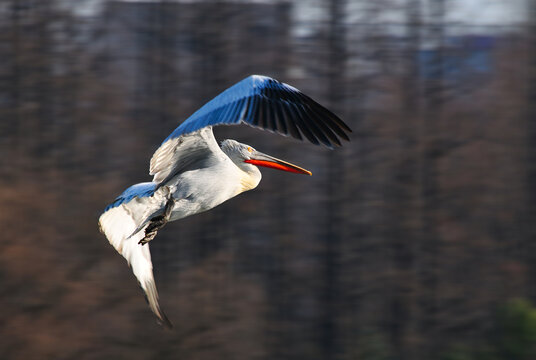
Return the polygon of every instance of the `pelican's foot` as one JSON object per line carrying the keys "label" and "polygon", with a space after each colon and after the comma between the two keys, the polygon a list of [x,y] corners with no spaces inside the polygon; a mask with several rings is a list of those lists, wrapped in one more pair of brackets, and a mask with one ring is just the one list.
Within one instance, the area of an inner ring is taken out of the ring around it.
{"label": "pelican's foot", "polygon": [[156,237],[158,230],[159,230],[167,223],[167,219],[163,216],[158,216],[154,218],[153,218],[145,230],[145,237],[139,241],[139,244],[143,245],[154,239]]}
{"label": "pelican's foot", "polygon": [[155,238],[159,230],[168,222],[174,203],[173,197],[166,203],[166,205],[163,216],[162,214],[151,219],[149,224],[145,230],[145,237],[137,243],[141,245],[144,245]]}

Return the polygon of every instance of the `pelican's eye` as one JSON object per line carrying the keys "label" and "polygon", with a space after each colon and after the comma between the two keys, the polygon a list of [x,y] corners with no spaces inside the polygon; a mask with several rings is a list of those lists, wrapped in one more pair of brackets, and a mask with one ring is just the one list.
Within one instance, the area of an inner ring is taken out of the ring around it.
{"label": "pelican's eye", "polygon": [[253,148],[248,146],[247,150],[251,153],[253,152]]}

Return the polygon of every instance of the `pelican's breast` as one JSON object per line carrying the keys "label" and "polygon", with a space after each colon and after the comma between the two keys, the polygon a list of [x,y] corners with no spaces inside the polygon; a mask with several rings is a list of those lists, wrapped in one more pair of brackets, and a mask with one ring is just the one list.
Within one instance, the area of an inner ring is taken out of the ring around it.
{"label": "pelican's breast", "polygon": [[246,172],[242,172],[242,175],[239,180],[239,184],[238,191],[237,195],[241,193],[246,191],[251,190],[257,187],[260,181],[260,178]]}

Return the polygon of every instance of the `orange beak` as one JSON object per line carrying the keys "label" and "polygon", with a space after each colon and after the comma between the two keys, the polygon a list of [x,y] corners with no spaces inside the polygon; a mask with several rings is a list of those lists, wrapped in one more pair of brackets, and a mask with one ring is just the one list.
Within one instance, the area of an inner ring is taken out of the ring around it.
{"label": "orange beak", "polygon": [[270,156],[262,153],[255,150],[250,159],[244,161],[244,162],[258,166],[266,167],[284,171],[300,174],[312,175],[313,174],[309,171],[293,164],[287,162]]}

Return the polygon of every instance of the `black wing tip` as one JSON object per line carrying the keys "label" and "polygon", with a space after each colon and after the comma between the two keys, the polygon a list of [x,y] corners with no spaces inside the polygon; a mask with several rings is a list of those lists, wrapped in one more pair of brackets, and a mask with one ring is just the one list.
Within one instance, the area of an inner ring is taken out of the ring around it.
{"label": "black wing tip", "polygon": [[316,146],[323,146],[333,151],[336,148],[342,147],[343,145],[340,140],[343,140],[347,142],[351,141],[347,134],[343,132],[344,136],[340,135],[336,136],[336,142],[333,138],[328,141],[325,139],[323,140],[318,138],[318,136],[312,136],[312,134],[307,134],[300,128],[299,132],[294,133],[290,132],[283,133],[277,129],[273,129],[266,127],[261,127],[257,125],[253,125],[249,123],[245,123],[248,125],[255,128],[260,128],[264,130],[282,135],[286,137],[291,137],[298,140],[302,142],[308,142]]}
{"label": "black wing tip", "polygon": [[158,293],[154,281],[146,281],[145,284],[147,290],[144,289],[140,282],[139,284],[144,292],[144,296],[147,303],[148,303],[151,310],[157,318],[157,323],[162,326],[164,326],[169,329],[173,329],[173,325],[164,312],[161,308],[158,302]]}
{"label": "black wing tip", "polygon": [[343,129],[350,133],[353,133],[353,130],[345,123],[339,118],[339,119],[341,123],[342,126],[343,124]]}
{"label": "black wing tip", "polygon": [[[345,136],[341,135],[343,134],[339,135],[339,138],[347,142],[350,142],[351,140],[349,136],[347,135],[349,134],[343,133],[344,135]],[[351,129],[349,132],[352,133]],[[342,144],[339,145],[342,146]]]}
{"label": "black wing tip", "polygon": [[168,329],[172,329],[173,325],[161,308],[157,305],[154,309],[150,304],[151,309],[156,316],[157,318],[157,322],[159,325],[164,327]]}
{"label": "black wing tip", "polygon": [[348,135],[349,133],[353,133],[353,132],[350,127],[339,118],[335,115],[335,116],[338,121],[337,120],[337,125],[339,125],[339,131],[335,132],[338,134],[336,134],[337,140],[339,140],[338,144],[335,145],[339,146],[343,146],[340,142],[340,140],[345,140],[343,141],[349,142],[351,141],[349,136]]}
{"label": "black wing tip", "polygon": [[161,310],[159,315],[157,314],[158,319],[157,322],[159,325],[164,327],[168,329],[172,329],[174,327],[170,320],[167,317]]}
{"label": "black wing tip", "polygon": [[[330,149],[342,146],[341,140],[350,141],[348,133],[353,133],[349,126],[336,115],[299,90],[276,79],[265,75],[252,74],[246,78],[263,81],[258,93],[248,99],[246,116],[241,121],[246,124],[286,136],[290,136],[299,140],[305,140],[317,146],[324,146]],[[307,119],[307,115],[318,117],[312,120]],[[255,103],[255,109],[249,109]]]}

